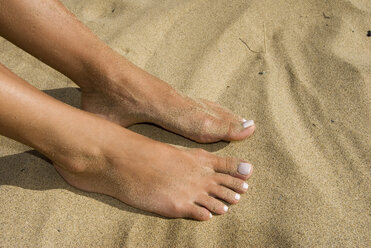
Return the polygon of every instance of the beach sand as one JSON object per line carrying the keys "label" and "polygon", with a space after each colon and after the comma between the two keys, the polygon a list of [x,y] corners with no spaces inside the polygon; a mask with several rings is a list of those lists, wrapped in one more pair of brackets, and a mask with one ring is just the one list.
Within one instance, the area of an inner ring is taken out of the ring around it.
{"label": "beach sand", "polygon": [[[237,205],[231,207],[229,213],[206,222],[163,218],[128,206],[108,196],[79,191],[65,183],[48,161],[32,149],[0,136],[0,247],[371,247],[370,151],[371,37],[367,37],[367,32],[371,27],[371,2],[367,0],[343,0],[333,1],[311,0],[201,0],[182,1],[166,0],[63,0],[64,4],[84,23],[114,49],[137,65],[169,83],[179,91],[192,97],[215,101],[246,118],[255,120],[257,129],[253,137],[241,142],[207,144],[201,145],[151,125],[141,124],[130,129],[157,140],[184,147],[199,147],[220,155],[244,158],[255,165],[254,175],[249,181],[250,188]],[[0,61],[14,72],[46,93],[74,106],[79,106],[79,94],[73,82],[8,42],[0,38]]]}

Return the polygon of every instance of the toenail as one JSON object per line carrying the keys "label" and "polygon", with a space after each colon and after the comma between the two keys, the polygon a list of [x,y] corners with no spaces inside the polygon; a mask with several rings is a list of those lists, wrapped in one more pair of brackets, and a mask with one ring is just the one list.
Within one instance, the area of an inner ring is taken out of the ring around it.
{"label": "toenail", "polygon": [[210,220],[213,216],[210,212],[209,215]]}
{"label": "toenail", "polygon": [[249,175],[251,171],[251,166],[252,168],[251,164],[242,162],[242,163],[239,164],[238,168],[238,172],[243,175]]}
{"label": "toenail", "polygon": [[248,189],[248,185],[245,181],[243,184],[243,189],[246,189],[244,190]]}
{"label": "toenail", "polygon": [[237,193],[235,196],[235,199],[238,200],[240,199],[240,194]]}
{"label": "toenail", "polygon": [[254,125],[254,121],[253,120],[249,120],[243,119],[242,121],[243,123],[242,124],[244,128],[246,128],[250,127]]}
{"label": "toenail", "polygon": [[226,206],[224,206],[224,211],[227,212],[228,211],[228,207]]}

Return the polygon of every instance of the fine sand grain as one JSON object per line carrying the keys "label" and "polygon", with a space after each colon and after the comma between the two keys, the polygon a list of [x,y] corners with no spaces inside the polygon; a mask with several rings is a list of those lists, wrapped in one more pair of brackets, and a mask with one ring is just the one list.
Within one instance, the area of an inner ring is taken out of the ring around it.
{"label": "fine sand grain", "polygon": [[[340,0],[334,1],[312,0],[195,0],[185,1],[163,0],[64,0],[65,5],[83,22],[114,49],[142,68],[166,81],[183,93],[193,97],[200,97],[217,102],[246,118],[255,120],[257,131],[250,139],[240,142],[201,145],[150,125],[136,125],[130,129],[155,139],[184,147],[200,147],[224,156],[242,157],[256,165],[248,193],[225,216],[216,216],[209,222],[163,218],[135,209],[107,196],[79,191],[66,184],[48,161],[27,147],[0,136],[0,247],[371,247],[370,150],[371,38],[366,35],[371,26],[371,2],[367,0]],[[48,94],[75,106],[79,106],[79,94],[71,81],[3,39],[0,39],[0,61],[17,74]]]}

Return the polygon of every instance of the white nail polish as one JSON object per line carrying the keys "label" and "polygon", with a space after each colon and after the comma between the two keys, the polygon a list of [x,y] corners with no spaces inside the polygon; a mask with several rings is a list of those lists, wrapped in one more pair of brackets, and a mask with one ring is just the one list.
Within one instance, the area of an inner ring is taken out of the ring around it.
{"label": "white nail polish", "polygon": [[251,164],[243,162],[239,164],[238,168],[238,172],[243,175],[247,175],[250,174],[251,170],[251,166],[252,168]]}
{"label": "white nail polish", "polygon": [[210,212],[209,214],[210,220],[213,216]]}
{"label": "white nail polish", "polygon": [[227,212],[228,211],[228,207],[226,206],[224,206],[224,212]]}
{"label": "white nail polish", "polygon": [[240,199],[240,194],[237,193],[235,196],[235,199],[238,200]]}
{"label": "white nail polish", "polygon": [[244,190],[248,189],[249,185],[245,182],[243,184],[243,189],[246,189]]}
{"label": "white nail polish", "polygon": [[246,128],[250,127],[254,125],[254,121],[252,120],[247,120],[243,119],[243,123],[242,124],[244,128]]}

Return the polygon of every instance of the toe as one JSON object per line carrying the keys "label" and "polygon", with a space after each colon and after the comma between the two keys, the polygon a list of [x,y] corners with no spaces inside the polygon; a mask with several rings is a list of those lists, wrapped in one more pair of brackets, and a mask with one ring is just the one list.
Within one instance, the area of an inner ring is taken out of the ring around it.
{"label": "toe", "polygon": [[[224,186],[238,193],[246,193],[246,192],[248,189],[248,184],[242,180],[225,174],[218,173],[214,175],[214,179],[217,184]],[[234,197],[235,197],[235,195],[231,195]]]}
{"label": "toe", "polygon": [[215,198],[206,194],[204,194],[200,196],[199,197],[196,202],[196,203],[206,208],[211,212],[218,214],[223,214],[227,212],[228,211],[228,207],[223,203]]}
{"label": "toe", "polygon": [[196,220],[205,221],[210,220],[212,217],[212,213],[211,215],[210,211],[203,207],[194,204],[189,208],[188,213],[185,217],[191,218]]}
{"label": "toe", "polygon": [[223,127],[218,130],[224,130],[224,133],[220,134],[220,138],[227,141],[235,141],[242,140],[250,136],[254,133],[255,129],[255,124],[253,120],[247,120],[238,116],[234,114],[229,110],[223,107],[216,103],[207,100],[203,100],[204,104],[205,103],[216,112],[220,120],[219,125]]}
{"label": "toe", "polygon": [[230,189],[220,185],[216,185],[216,186],[210,188],[209,190],[209,194],[218,198],[222,200],[231,204],[237,204],[240,198],[240,194]]}
{"label": "toe", "polygon": [[242,179],[244,180],[248,179],[251,175],[253,171],[253,167],[250,163],[244,162],[240,160],[239,159],[226,157],[226,158],[213,155],[211,163],[212,163],[212,167],[216,172],[228,174]]}
{"label": "toe", "polygon": [[228,132],[224,135],[223,140],[230,141],[237,141],[242,140],[250,136],[254,133],[255,129],[255,125],[253,120],[248,121],[244,119],[240,120],[229,120],[228,123]]}
{"label": "toe", "polygon": [[[204,114],[197,116],[196,114],[193,118],[195,123],[191,124],[194,128],[190,133],[193,133],[189,137],[194,140],[200,143],[207,143],[216,142],[221,140],[230,141],[235,141],[242,140],[252,135],[255,130],[255,126],[252,121],[248,121],[244,122],[244,119],[236,119],[235,117],[229,116],[226,114],[217,114],[216,116],[208,114]],[[199,124],[194,124],[197,122]]]}
{"label": "toe", "polygon": [[[199,124],[201,128],[196,128],[196,131],[192,139],[200,143],[210,143],[219,141],[224,139],[224,138],[228,132],[228,128],[223,121],[214,116],[207,114],[208,115],[203,115],[198,118]],[[197,116],[195,116],[195,119],[197,119]]]}

